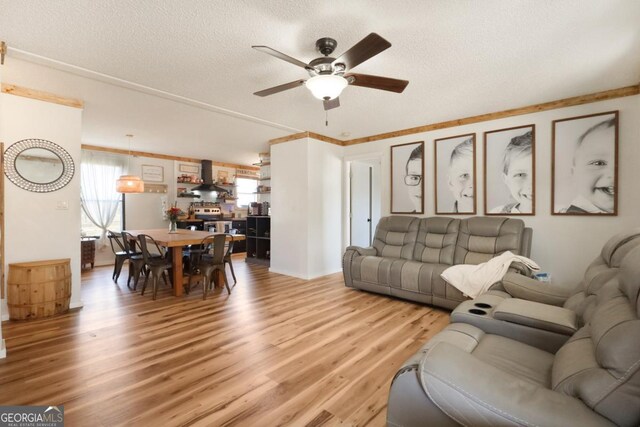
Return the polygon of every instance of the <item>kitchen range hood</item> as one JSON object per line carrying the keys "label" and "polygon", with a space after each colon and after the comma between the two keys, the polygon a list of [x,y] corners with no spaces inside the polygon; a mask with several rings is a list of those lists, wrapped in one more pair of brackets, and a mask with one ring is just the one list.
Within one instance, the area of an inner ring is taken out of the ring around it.
{"label": "kitchen range hood", "polygon": [[228,189],[218,186],[213,182],[212,171],[212,161],[208,160],[202,160],[201,165],[201,176],[203,183],[193,188],[192,191],[203,191],[228,192]]}

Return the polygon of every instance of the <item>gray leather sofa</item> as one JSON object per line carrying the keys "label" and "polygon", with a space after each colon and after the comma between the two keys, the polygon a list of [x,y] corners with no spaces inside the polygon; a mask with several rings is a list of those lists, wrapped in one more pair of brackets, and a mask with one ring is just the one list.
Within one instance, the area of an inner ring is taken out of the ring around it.
{"label": "gray leather sofa", "polygon": [[458,290],[445,282],[439,275],[453,264],[480,264],[506,251],[526,256],[530,253],[532,230],[525,227],[523,220],[500,217],[474,217],[463,219],[444,217],[421,218],[409,216],[389,216],[382,218],[377,226],[372,247],[366,248],[351,246],[347,248],[343,257],[343,273],[346,286],[452,309],[467,298]]}
{"label": "gray leather sofa", "polygon": [[453,323],[437,334],[400,369],[393,380],[388,401],[387,421],[389,426],[451,426],[455,425],[480,426],[506,425],[521,426],[639,426],[640,420],[640,246],[634,248],[624,257],[617,273],[596,291],[590,319],[555,353],[502,336],[489,333],[467,323]]}
{"label": "gray leather sofa", "polygon": [[615,235],[606,242],[598,256],[587,268],[583,279],[572,292],[563,291],[566,287],[541,282],[520,274],[508,273],[502,282],[496,284],[493,289],[481,295],[472,301],[464,301],[451,313],[451,322],[461,322],[473,325],[488,333],[501,335],[554,352],[567,341],[574,332],[588,322],[592,315],[597,301],[597,293],[603,285],[618,275],[622,261],[632,250],[640,245],[640,228]]}

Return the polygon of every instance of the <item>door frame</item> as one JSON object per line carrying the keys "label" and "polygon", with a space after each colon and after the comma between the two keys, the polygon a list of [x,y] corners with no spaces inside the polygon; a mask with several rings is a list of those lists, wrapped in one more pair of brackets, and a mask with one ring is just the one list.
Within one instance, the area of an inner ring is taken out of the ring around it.
{"label": "door frame", "polygon": [[[384,180],[382,167],[383,157],[383,152],[372,152],[364,154],[347,156],[343,157],[343,175],[345,178],[343,184],[343,198],[342,233],[342,253],[349,246],[350,238],[350,203],[351,199],[350,186],[350,181],[351,163],[354,161],[378,161],[380,164],[380,178],[381,182],[379,183],[380,189],[382,192],[383,178]],[[371,224],[374,231],[377,224]],[[382,212],[382,206],[380,206],[380,212]],[[382,205],[382,200],[380,202]]]}

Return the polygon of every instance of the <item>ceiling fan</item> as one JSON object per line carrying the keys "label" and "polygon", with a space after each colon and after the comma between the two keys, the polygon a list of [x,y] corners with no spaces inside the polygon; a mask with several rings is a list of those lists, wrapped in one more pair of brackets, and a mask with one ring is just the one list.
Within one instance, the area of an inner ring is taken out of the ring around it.
{"label": "ceiling fan", "polygon": [[305,69],[311,77],[306,80],[302,79],[280,85],[254,93],[254,95],[263,97],[304,85],[312,92],[313,96],[323,101],[325,110],[333,109],[340,106],[339,96],[344,88],[348,85],[358,86],[401,93],[409,83],[408,81],[378,76],[352,73],[350,70],[390,47],[391,43],[375,33],[371,33],[337,58],[330,57],[337,46],[336,40],[327,37],[316,40],[316,49],[324,56],[312,60],[308,64],[266,46],[251,46],[255,49]]}

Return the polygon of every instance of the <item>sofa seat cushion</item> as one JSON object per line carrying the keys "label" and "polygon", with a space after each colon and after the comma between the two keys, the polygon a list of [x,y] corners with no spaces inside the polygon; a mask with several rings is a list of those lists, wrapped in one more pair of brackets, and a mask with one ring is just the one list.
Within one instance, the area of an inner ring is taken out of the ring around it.
{"label": "sofa seat cushion", "polygon": [[534,347],[506,338],[497,335],[487,334],[477,327],[462,323],[451,323],[427,342],[412,359],[414,363],[420,359],[420,355],[424,355],[437,344],[445,342],[471,354],[478,359],[501,370],[533,384],[549,388],[551,384],[551,377],[554,355]]}
{"label": "sofa seat cushion", "polygon": [[485,334],[473,352],[474,356],[483,361],[505,372],[507,372],[531,383],[545,387],[550,388],[551,384],[551,377],[554,355],[550,353],[517,341],[497,335]]}
{"label": "sofa seat cushion", "polygon": [[391,264],[389,282],[390,287],[418,293],[432,295],[434,286],[441,287],[446,283],[439,275],[450,266],[443,264],[435,264],[404,260],[399,260]]}

